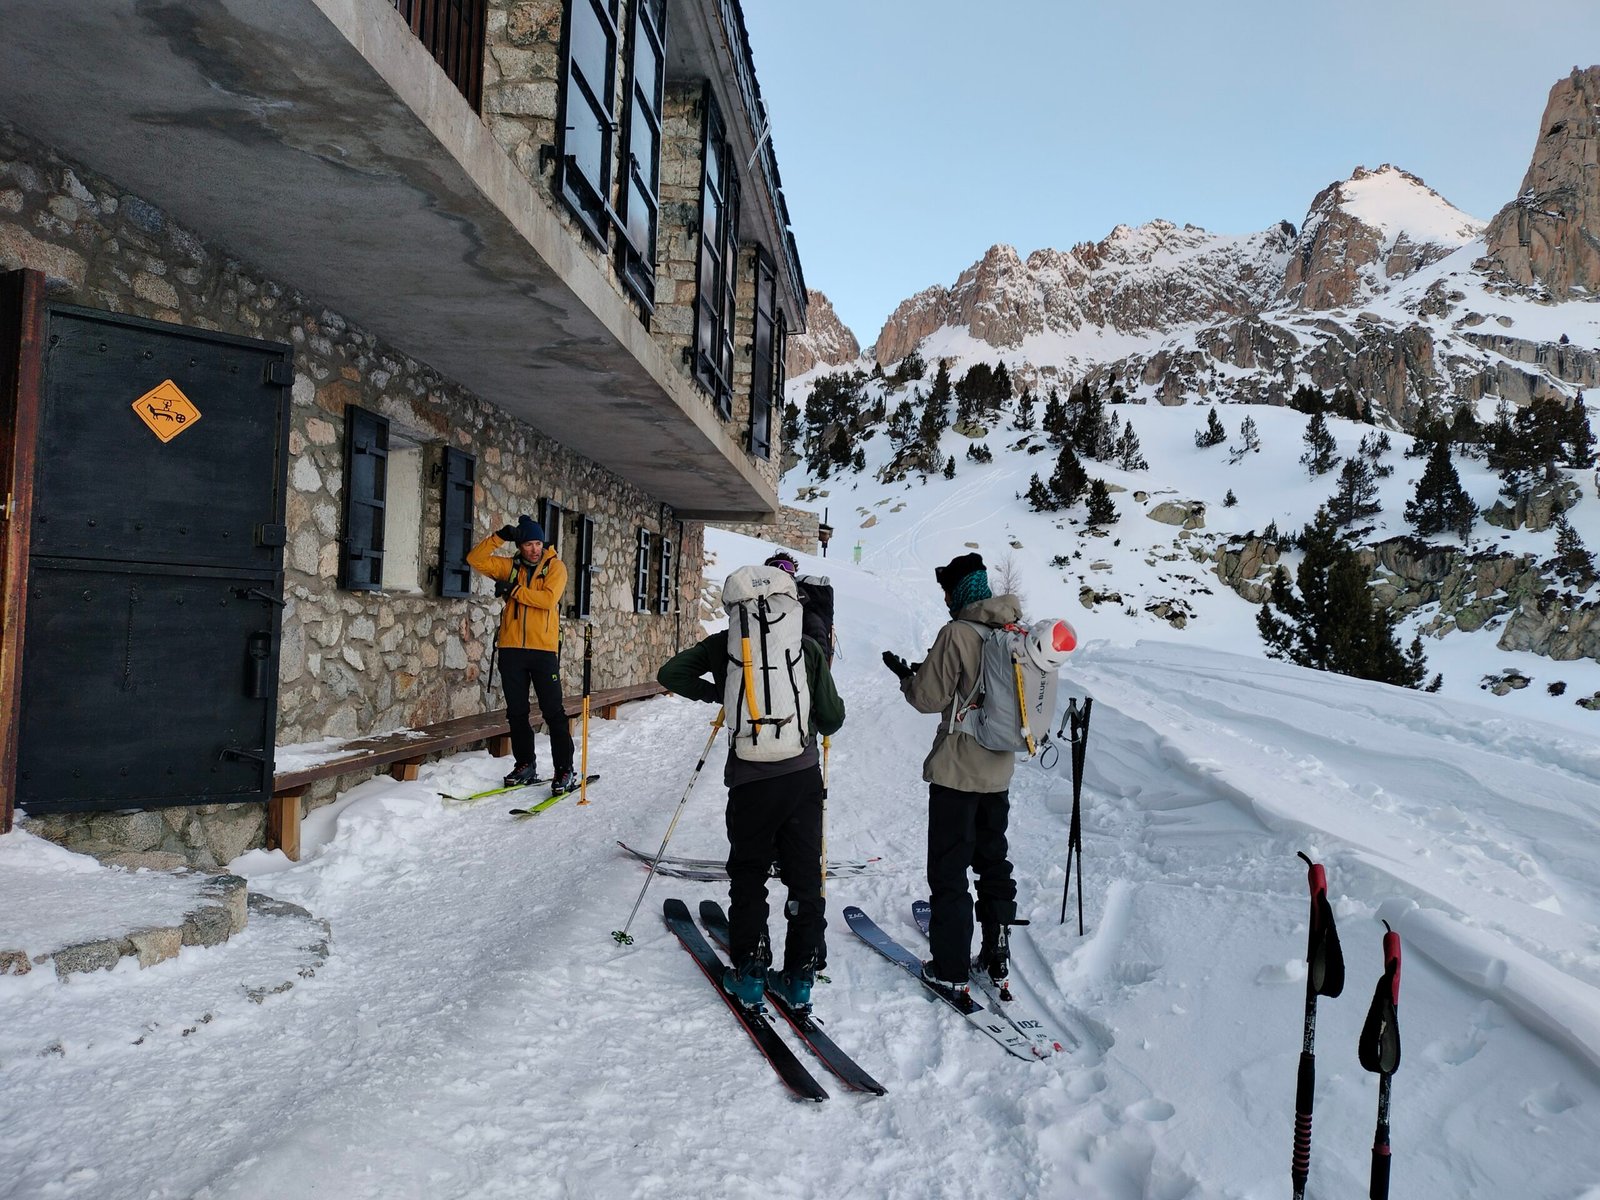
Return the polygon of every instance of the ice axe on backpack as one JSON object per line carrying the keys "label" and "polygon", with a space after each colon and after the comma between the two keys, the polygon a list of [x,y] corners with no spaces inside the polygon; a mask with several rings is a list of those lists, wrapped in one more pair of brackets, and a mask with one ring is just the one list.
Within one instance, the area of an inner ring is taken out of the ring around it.
{"label": "ice axe on backpack", "polygon": [[656,873],[659,860],[664,854],[671,837],[714,744],[724,720],[725,710],[721,706],[712,723],[711,733],[690,777],[689,781],[656,855],[651,859],[649,872],[626,922],[620,930],[613,931],[611,935],[619,945],[630,945],[634,941],[628,931],[648,888]]}

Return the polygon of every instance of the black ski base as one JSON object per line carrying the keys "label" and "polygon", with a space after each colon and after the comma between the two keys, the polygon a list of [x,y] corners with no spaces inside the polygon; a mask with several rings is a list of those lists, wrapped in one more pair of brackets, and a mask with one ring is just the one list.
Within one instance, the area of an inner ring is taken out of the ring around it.
{"label": "black ski base", "polygon": [[[826,1034],[812,1012],[793,1008],[779,993],[769,987],[766,993],[767,998],[784,1017],[800,1038],[825,1066],[850,1089],[882,1096],[887,1090],[867,1073]],[[729,948],[728,921],[718,902],[707,900],[700,904],[701,921],[721,950],[726,953]]]}
{"label": "black ski base", "polygon": [[737,1018],[785,1085],[799,1099],[818,1102],[828,1099],[828,1094],[798,1059],[767,1019],[762,1010],[743,1006],[723,988],[722,981],[726,967],[694,923],[684,902],[670,897],[663,904],[664,920],[699,966],[714,989]]}

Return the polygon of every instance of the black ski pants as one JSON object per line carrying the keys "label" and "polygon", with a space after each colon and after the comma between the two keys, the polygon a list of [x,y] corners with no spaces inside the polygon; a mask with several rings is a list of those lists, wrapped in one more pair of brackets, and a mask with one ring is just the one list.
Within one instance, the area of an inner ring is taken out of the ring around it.
{"label": "black ski pants", "polygon": [[821,853],[823,806],[821,769],[814,765],[803,770],[729,787],[726,824],[730,845],[727,867],[730,879],[729,904],[730,957],[736,968],[760,951],[768,920],[767,881],[774,861],[789,895],[786,904],[787,929],[782,965],[786,971],[808,966],[819,971],[825,964],[825,924]]}
{"label": "black ski pants", "polygon": [[927,879],[930,892],[930,939],[934,974],[943,980],[966,981],[971,964],[974,909],[968,878],[969,867],[977,874],[978,918],[989,923],[1014,921],[1016,888],[1008,855],[1007,832],[1009,809],[1008,792],[980,793],[961,791],[932,783],[929,790],[929,813]]}
{"label": "black ski pants", "polygon": [[536,762],[535,737],[530,720],[530,689],[537,700],[551,744],[554,774],[558,777],[572,768],[574,746],[561,692],[559,658],[555,651],[501,647],[498,653],[514,760],[519,765]]}

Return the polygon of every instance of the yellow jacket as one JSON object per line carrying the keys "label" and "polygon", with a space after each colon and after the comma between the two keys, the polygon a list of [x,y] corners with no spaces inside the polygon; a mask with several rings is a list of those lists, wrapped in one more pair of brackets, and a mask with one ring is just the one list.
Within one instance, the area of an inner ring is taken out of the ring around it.
{"label": "yellow jacket", "polygon": [[559,605],[568,580],[568,571],[552,547],[546,547],[538,564],[531,565],[516,557],[501,556],[492,553],[502,540],[492,533],[467,554],[467,564],[480,573],[502,583],[515,579],[515,585],[506,601],[501,618],[496,646],[553,651],[559,650]]}

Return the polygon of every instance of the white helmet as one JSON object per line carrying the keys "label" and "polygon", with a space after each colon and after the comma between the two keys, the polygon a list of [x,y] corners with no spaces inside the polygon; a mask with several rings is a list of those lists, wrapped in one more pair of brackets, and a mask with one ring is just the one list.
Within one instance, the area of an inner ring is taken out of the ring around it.
{"label": "white helmet", "polygon": [[1032,663],[1042,671],[1051,672],[1058,670],[1078,644],[1076,632],[1068,622],[1062,619],[1048,618],[1035,623],[1029,631],[1025,639],[1025,652]]}

